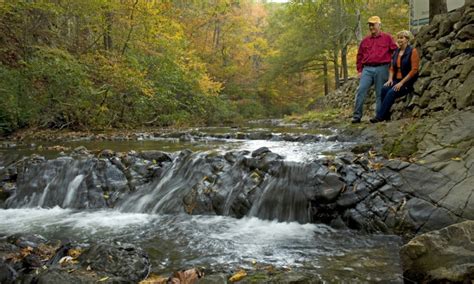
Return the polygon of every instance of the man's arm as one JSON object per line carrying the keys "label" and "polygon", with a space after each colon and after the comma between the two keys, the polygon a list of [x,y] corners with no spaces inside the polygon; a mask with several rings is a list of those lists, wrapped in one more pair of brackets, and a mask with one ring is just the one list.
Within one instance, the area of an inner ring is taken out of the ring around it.
{"label": "man's arm", "polygon": [[359,46],[358,52],[357,54],[356,63],[357,71],[359,75],[359,78],[363,68],[362,64],[362,60],[364,55],[363,52],[362,46],[364,42],[365,41],[362,41]]}
{"label": "man's arm", "polygon": [[389,48],[391,55],[398,47],[393,37],[389,34],[387,34],[389,37],[390,42],[389,44]]}

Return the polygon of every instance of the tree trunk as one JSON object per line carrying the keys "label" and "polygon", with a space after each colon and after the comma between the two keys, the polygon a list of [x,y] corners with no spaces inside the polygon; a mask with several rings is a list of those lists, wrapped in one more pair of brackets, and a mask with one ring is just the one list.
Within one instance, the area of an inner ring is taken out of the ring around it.
{"label": "tree trunk", "polygon": [[362,33],[362,22],[361,13],[359,9],[356,10],[357,24],[355,30],[355,35],[357,42],[357,46],[359,46],[363,38]]}
{"label": "tree trunk", "polygon": [[431,23],[435,15],[447,13],[447,5],[446,0],[429,0],[429,19],[430,23]]}
{"label": "tree trunk", "polygon": [[113,17],[112,12],[106,12],[105,15],[105,22],[104,39],[104,49],[106,50],[110,50],[113,48],[112,43],[111,31],[112,29],[112,23]]}
{"label": "tree trunk", "polygon": [[340,85],[339,66],[339,61],[338,63],[339,55],[338,57],[339,51],[337,45],[337,43],[335,43],[333,49],[333,60],[335,83],[335,88],[338,89]]}
{"label": "tree trunk", "polygon": [[130,16],[130,27],[128,33],[127,38],[123,46],[121,54],[124,55],[131,37],[132,31],[133,33],[134,25],[133,21],[134,19],[134,13],[139,0],[135,0],[134,5],[133,3],[132,10]]}
{"label": "tree trunk", "polygon": [[341,67],[343,75],[343,79],[344,83],[347,82],[348,78],[348,72],[347,55],[347,45],[343,45],[341,51]]}
{"label": "tree trunk", "polygon": [[327,58],[324,58],[323,65],[324,83],[324,95],[327,96],[329,92],[329,87],[328,70],[328,65]]}

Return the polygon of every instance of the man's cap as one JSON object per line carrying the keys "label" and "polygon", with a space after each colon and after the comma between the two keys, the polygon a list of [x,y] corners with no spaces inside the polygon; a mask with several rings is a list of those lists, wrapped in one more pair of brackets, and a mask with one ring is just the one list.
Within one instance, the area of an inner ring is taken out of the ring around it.
{"label": "man's cap", "polygon": [[373,16],[368,19],[368,23],[379,23],[380,25],[381,21],[380,17],[376,16]]}

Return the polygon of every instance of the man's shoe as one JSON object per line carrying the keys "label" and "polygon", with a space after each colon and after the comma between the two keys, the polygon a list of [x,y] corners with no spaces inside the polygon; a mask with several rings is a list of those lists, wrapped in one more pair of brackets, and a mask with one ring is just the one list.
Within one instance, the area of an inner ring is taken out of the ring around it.
{"label": "man's shoe", "polygon": [[360,123],[361,121],[361,119],[359,118],[353,118],[351,121],[352,124]]}
{"label": "man's shoe", "polygon": [[369,120],[371,124],[372,123],[377,123],[383,121],[381,120],[376,117],[375,117],[373,118],[372,118]]}

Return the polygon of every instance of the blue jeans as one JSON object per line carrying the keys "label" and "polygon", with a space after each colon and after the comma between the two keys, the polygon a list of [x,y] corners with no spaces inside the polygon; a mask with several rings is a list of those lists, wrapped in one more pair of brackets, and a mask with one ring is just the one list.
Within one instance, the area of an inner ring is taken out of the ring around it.
{"label": "blue jeans", "polygon": [[392,86],[384,86],[381,93],[382,103],[381,108],[376,113],[376,118],[380,120],[389,120],[390,118],[390,110],[395,101],[396,98],[402,97],[408,94],[409,92],[408,88],[404,86],[401,87],[399,91],[394,91],[393,86],[397,84],[401,80],[394,80]]}
{"label": "blue jeans", "polygon": [[374,67],[368,66],[364,66],[361,76],[359,86],[357,90],[354,110],[353,117],[355,119],[361,119],[363,114],[363,107],[365,99],[369,89],[373,84],[375,85],[376,101],[376,113],[380,111],[381,105],[382,105],[381,92],[383,85],[388,79],[388,75],[389,65],[383,65]]}

